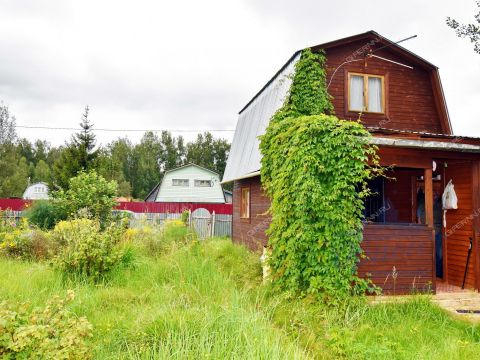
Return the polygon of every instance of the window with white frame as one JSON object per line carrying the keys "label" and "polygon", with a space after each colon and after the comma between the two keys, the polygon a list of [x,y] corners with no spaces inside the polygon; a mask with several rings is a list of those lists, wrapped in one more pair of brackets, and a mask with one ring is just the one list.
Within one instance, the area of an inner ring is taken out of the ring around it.
{"label": "window with white frame", "polygon": [[187,187],[189,186],[189,179],[172,179],[172,186]]}
{"label": "window with white frame", "polygon": [[194,184],[195,187],[211,187],[212,185],[212,181],[210,180],[203,180],[195,179]]}
{"label": "window with white frame", "polygon": [[348,110],[351,111],[378,113],[385,113],[385,94],[384,77],[377,75],[353,73],[348,73]]}

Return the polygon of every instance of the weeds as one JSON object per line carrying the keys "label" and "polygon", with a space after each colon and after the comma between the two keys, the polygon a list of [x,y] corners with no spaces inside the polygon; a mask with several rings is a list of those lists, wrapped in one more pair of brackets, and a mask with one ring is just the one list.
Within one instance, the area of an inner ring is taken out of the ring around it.
{"label": "weeds", "polygon": [[92,336],[87,342],[95,359],[196,359],[201,358],[224,359],[308,359],[312,358],[339,359],[455,359],[476,358],[480,350],[480,330],[477,326],[453,320],[448,314],[431,304],[427,296],[415,296],[403,303],[369,305],[363,296],[351,298],[333,307],[320,304],[312,297],[298,298],[295,294],[280,292],[267,285],[262,285],[262,272],[258,254],[251,253],[244,247],[235,245],[228,239],[213,239],[200,242],[192,239],[184,225],[171,223],[163,230],[149,228],[123,231],[119,245],[128,255],[135,266],[119,266],[111,271],[108,282],[93,283],[88,281],[65,280],[45,262],[24,262],[7,258],[0,259],[0,299],[13,303],[30,302],[32,307],[44,307],[47,301],[57,295],[63,295],[68,288],[74,289],[77,298],[68,308],[74,318],[86,317],[93,327]]}

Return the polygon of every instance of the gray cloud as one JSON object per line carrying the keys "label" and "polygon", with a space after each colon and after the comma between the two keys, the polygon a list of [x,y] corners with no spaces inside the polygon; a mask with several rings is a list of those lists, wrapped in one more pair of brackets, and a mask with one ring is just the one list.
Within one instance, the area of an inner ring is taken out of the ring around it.
{"label": "gray cloud", "polygon": [[[440,67],[455,132],[480,136],[480,111],[476,103],[480,95],[480,59],[466,40],[459,39],[444,25],[447,14],[467,21],[473,19],[474,2],[451,3],[447,1],[421,2],[410,0],[399,3],[380,1],[359,2],[347,0],[327,4],[317,1],[289,1],[217,0],[174,2],[157,1],[69,0],[40,1],[32,0],[0,0],[0,48],[2,52],[2,65],[0,69],[0,98],[8,104],[21,125],[77,126],[84,106],[90,104],[92,119],[99,128],[157,128],[234,129],[238,111],[297,49],[372,29],[394,40],[418,33],[419,37],[404,45]],[[64,131],[38,131],[20,130],[22,136],[46,138],[55,144],[62,143],[70,134]],[[118,133],[99,133],[98,138],[103,143],[122,135]],[[141,135],[128,133],[134,141]]]}

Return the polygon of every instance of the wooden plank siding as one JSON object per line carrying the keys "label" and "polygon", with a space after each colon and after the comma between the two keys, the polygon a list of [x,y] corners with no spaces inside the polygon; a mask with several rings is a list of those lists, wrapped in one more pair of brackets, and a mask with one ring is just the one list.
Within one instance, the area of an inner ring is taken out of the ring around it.
{"label": "wooden plank siding", "polygon": [[[394,265],[400,271],[397,290],[401,292],[410,292],[414,281],[417,285],[417,289],[422,290],[429,282],[435,289],[434,234],[432,227],[409,224],[416,221],[415,201],[416,187],[426,187],[420,176],[427,175],[426,179],[431,181],[431,170],[425,171],[426,167],[431,167],[433,158],[437,163],[437,169],[434,175],[441,174],[441,181],[434,181],[433,186],[428,188],[428,195],[431,199],[433,194],[441,194],[448,180],[453,180],[458,200],[458,210],[448,210],[446,217],[447,226],[444,230],[443,252],[444,264],[444,277],[450,285],[461,286],[465,268],[470,237],[474,237],[474,242],[466,279],[466,288],[480,288],[480,255],[478,250],[480,241],[480,162],[477,155],[439,151],[423,151],[416,149],[399,149],[399,153],[395,157],[399,165],[414,165],[415,169],[394,167],[387,175],[391,178],[385,182],[384,194],[386,207],[385,220],[394,224],[378,224],[366,226],[362,247],[370,258],[369,262],[362,261],[360,268],[362,274],[371,273],[376,284],[381,286]],[[257,250],[267,243],[265,231],[268,227],[270,217],[266,214],[270,203],[261,188],[259,176],[234,182],[233,225],[233,241],[247,245],[250,249]],[[250,219],[239,219],[239,200],[241,188],[246,186],[250,187],[251,200]],[[380,154],[391,161],[396,149],[381,147]],[[382,251],[387,252],[390,256],[382,260],[376,255]],[[429,223],[432,222],[431,206],[427,209],[430,213]],[[386,284],[385,291],[390,291],[390,285]]]}
{"label": "wooden plank siding", "polygon": [[[446,257],[444,261],[444,266],[447,270],[446,276],[449,284],[460,286],[462,285],[468,252],[469,242],[469,238],[474,236],[472,218],[473,212],[472,189],[472,163],[468,161],[454,161],[450,160],[445,170],[445,181],[453,180],[453,182],[458,199],[458,210],[448,210],[446,216],[447,227],[446,228]],[[476,288],[476,283],[475,269],[476,263],[475,254],[472,252],[468,269],[465,288]]]}
{"label": "wooden plank siding", "polygon": [[378,224],[365,225],[362,247],[367,258],[360,261],[358,269],[359,275],[363,277],[367,276],[377,285],[383,288],[385,294],[391,294],[394,289],[394,280],[391,275],[394,266],[398,274],[395,284],[395,293],[410,293],[414,290],[418,291],[435,290],[433,243],[434,239],[433,229],[424,225]]}
{"label": "wooden plank siding", "polygon": [[[249,178],[237,181],[234,181],[233,196],[233,225],[232,233],[233,241],[239,243],[244,244],[252,250],[260,250],[263,246],[267,244],[267,238],[265,231],[269,226],[271,217],[267,214],[270,204],[270,200],[265,194],[261,187],[259,175],[258,177]],[[250,190],[250,218],[246,219],[240,218],[240,209],[241,189],[247,186]]]}
{"label": "wooden plank siding", "polygon": [[478,289],[480,289],[480,161],[473,161],[472,168],[472,201],[474,213],[473,222],[474,241],[473,244],[473,253],[472,255],[475,259],[475,261],[476,286],[474,286]]}
{"label": "wooden plank siding", "polygon": [[[343,119],[357,120],[359,112],[349,112],[347,106],[347,72],[354,72],[385,76],[385,90],[386,108],[385,114],[363,113],[362,122],[368,126],[382,127],[403,130],[421,131],[435,133],[442,133],[442,126],[437,106],[435,102],[434,80],[431,76],[431,71],[417,66],[413,70],[380,59],[370,58],[345,64],[337,71],[332,79],[332,75],[339,66],[352,56],[355,51],[366,44],[365,39],[350,44],[332,48],[326,49],[327,65],[327,83],[330,83],[329,94],[333,97],[332,101],[335,109],[336,116]],[[408,65],[414,65],[407,60],[397,55],[388,49],[382,49],[375,53],[379,56]]]}

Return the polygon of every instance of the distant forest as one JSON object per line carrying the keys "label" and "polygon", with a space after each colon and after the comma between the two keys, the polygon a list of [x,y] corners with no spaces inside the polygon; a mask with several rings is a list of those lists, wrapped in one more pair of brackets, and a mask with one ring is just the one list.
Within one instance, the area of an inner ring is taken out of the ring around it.
{"label": "distant forest", "polygon": [[161,179],[165,171],[191,162],[207,168],[223,175],[231,143],[224,139],[214,138],[210,132],[199,133],[194,141],[185,142],[182,136],[173,136],[168,130],[157,134],[150,131],[145,133],[139,143],[133,144],[127,137],[119,138],[104,146],[97,146],[94,131],[94,126],[89,119],[89,108],[86,107],[81,119],[80,130],[76,133],[61,146],[51,146],[47,141],[37,140],[32,143],[28,139],[18,137],[16,130],[16,119],[2,102],[0,106],[0,197],[21,197],[28,184],[41,181],[48,183],[51,189],[67,188],[68,180],[82,170],[94,170],[107,179],[117,181],[119,189],[118,195],[143,200]]}

